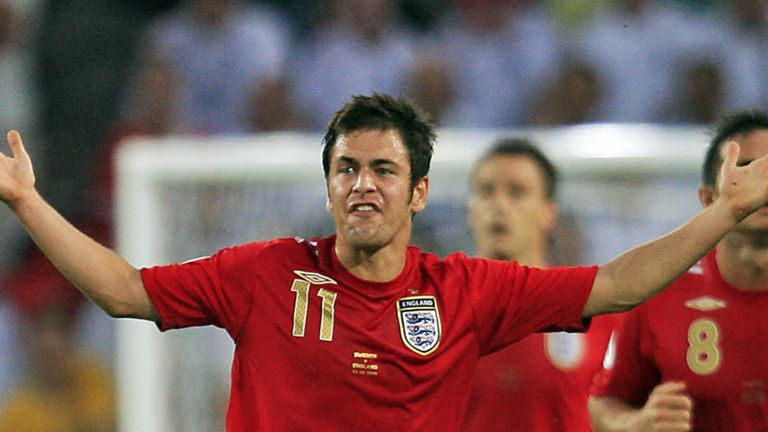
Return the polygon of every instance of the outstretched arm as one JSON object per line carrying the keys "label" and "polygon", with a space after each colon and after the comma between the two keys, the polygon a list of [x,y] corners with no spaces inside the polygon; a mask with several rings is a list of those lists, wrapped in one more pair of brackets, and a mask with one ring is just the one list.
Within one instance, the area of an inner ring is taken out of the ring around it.
{"label": "outstretched arm", "polygon": [[717,199],[691,220],[677,229],[655,240],[630,250],[599,269],[589,298],[583,312],[584,318],[599,314],[625,311],[649,299],[685,272],[718,243],[740,221],[759,208],[768,204],[768,157],[757,159],[745,166],[739,167],[736,163],[739,153],[738,143],[729,142],[720,172]]}
{"label": "outstretched arm", "polygon": [[590,397],[589,402],[589,410],[593,428],[597,432],[651,432],[662,431],[667,432],[690,431],[692,427],[692,417],[693,403],[691,398],[685,394],[685,387],[683,383],[675,382],[666,382],[655,387],[642,408],[637,408],[629,405],[620,399],[609,397]]}
{"label": "outstretched arm", "polygon": [[12,152],[11,158],[0,152],[0,199],[14,212],[36,244],[67,279],[95,303],[112,316],[142,318],[150,320],[158,320],[158,314],[147,294],[140,277],[139,270],[111,250],[101,245],[75,228],[44,200],[35,188],[35,178],[31,161],[24,147],[19,133],[11,130],[6,137]]}

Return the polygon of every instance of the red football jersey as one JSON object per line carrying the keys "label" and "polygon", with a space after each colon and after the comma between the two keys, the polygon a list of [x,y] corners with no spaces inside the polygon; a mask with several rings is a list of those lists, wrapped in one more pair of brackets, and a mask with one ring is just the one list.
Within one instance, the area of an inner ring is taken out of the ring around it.
{"label": "red football jersey", "polygon": [[276,431],[347,430],[372,431],[417,430],[459,431],[464,416],[474,368],[479,355],[491,352],[542,328],[580,329],[582,313],[596,273],[596,267],[535,269],[508,262],[482,260],[455,253],[444,260],[409,246],[405,267],[397,278],[384,284],[364,281],[347,272],[334,254],[334,237],[314,240],[282,239],[227,248],[210,257],[180,264],[142,269],[142,276],[147,290],[161,317],[160,329],[212,324],[226,329],[236,343],[227,426],[228,431]]}
{"label": "red football jersey", "polygon": [[614,396],[641,407],[655,385],[671,380],[684,381],[694,402],[693,422],[695,431],[768,431],[768,318],[768,292],[748,292],[734,288],[724,281],[717,267],[714,252],[710,252],[701,262],[655,298],[627,314],[617,330],[615,358],[607,357],[606,362],[610,367],[597,374],[592,392],[596,396]]}
{"label": "red football jersey", "polygon": [[462,430],[469,432],[517,431],[534,432],[586,432],[591,431],[587,402],[593,376],[601,368],[606,348],[620,315],[614,314],[594,317],[587,333],[538,333],[530,335],[498,352],[480,359],[478,363],[472,392],[467,410],[466,423]]}

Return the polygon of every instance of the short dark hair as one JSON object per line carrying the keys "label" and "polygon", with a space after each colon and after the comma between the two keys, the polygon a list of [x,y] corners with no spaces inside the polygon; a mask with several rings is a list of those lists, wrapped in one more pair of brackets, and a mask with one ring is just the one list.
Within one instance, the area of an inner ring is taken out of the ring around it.
{"label": "short dark hair", "polygon": [[480,165],[487,160],[497,156],[522,156],[530,158],[540,167],[543,172],[546,190],[546,194],[549,199],[554,199],[557,191],[557,186],[559,175],[558,170],[546,155],[534,144],[529,140],[525,138],[515,137],[498,139],[475,163],[472,172],[472,178],[474,178],[477,170]]}
{"label": "short dark hair", "polygon": [[327,179],[329,173],[331,152],[340,135],[355,131],[366,130],[378,130],[382,131],[393,129],[399,133],[408,151],[410,162],[411,174],[410,181],[412,190],[416,183],[428,174],[436,135],[434,126],[429,115],[408,100],[374,92],[371,96],[357,95],[337,112],[329,124],[323,139],[323,148],[322,159],[324,174]]}
{"label": "short dark hair", "polygon": [[705,155],[702,172],[702,180],[704,185],[715,187],[719,170],[723,160],[721,154],[721,150],[724,144],[731,139],[739,135],[745,135],[759,129],[768,129],[768,115],[760,110],[754,109],[750,110],[740,111],[724,115],[716,124],[711,133],[711,139]]}

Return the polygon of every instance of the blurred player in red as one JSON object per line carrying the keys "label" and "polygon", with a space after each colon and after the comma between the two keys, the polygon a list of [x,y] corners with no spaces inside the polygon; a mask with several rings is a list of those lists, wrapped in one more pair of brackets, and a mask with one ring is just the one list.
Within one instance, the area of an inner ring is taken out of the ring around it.
{"label": "blurred player in red", "polygon": [[310,239],[287,238],[248,243],[223,249],[212,256],[177,264],[138,269],[113,252],[90,239],[64,220],[37,192],[31,161],[17,132],[7,134],[13,157],[0,154],[0,199],[9,206],[44,253],[72,283],[112,316],[141,318],[157,322],[162,330],[210,324],[224,328],[236,344],[226,430],[231,431],[369,430],[373,431],[416,430],[459,431],[462,425],[477,359],[542,328],[582,329],[584,318],[626,310],[650,298],[694,264],[743,218],[768,203],[768,158],[754,161],[748,167],[737,167],[738,145],[729,146],[718,199],[690,221],[668,235],[638,247],[599,267],[535,269],[507,261],[497,261],[452,254],[444,259],[410,246],[414,216],[426,207],[429,188],[428,173],[435,134],[428,117],[405,100],[377,94],[355,97],[333,117],[324,138],[323,163],[329,208],[336,224],[336,235]]}
{"label": "blurred player in red", "polygon": [[[739,223],[714,249],[664,292],[627,315],[617,331],[615,356],[606,358],[607,368],[596,377],[589,409],[596,427],[600,431],[768,431],[768,318],[768,208],[764,207]],[[721,169],[726,153],[726,142],[737,141],[741,149],[737,164],[741,166],[768,154],[768,116],[760,111],[737,113],[724,117],[715,130],[706,154],[699,196],[703,206],[710,207],[722,194]]]}
{"label": "blurred player in red", "polygon": [[[535,333],[479,361],[464,427],[464,431],[591,431],[586,399],[593,376],[600,366],[618,314],[595,316],[587,333]],[[554,202],[559,174],[554,165],[536,146],[524,139],[511,138],[499,141],[482,156],[472,171],[469,222],[473,230],[479,256],[501,260],[511,260],[534,267],[549,267],[549,242],[558,217],[558,205]]]}

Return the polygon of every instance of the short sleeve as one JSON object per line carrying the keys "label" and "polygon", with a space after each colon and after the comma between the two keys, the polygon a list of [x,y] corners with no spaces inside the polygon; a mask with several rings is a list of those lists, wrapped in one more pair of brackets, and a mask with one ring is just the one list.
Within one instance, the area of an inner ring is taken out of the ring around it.
{"label": "short sleeve", "polygon": [[601,397],[611,397],[620,399],[632,405],[641,406],[645,401],[650,392],[659,381],[659,373],[651,359],[643,340],[649,340],[643,327],[644,307],[640,307],[625,314],[614,334],[612,342],[613,346],[608,348],[602,369],[598,372],[594,378],[591,390],[592,396]]}
{"label": "short sleeve", "polygon": [[258,266],[262,247],[256,243],[242,246],[224,249],[211,256],[177,264],[145,268],[141,270],[141,276],[149,297],[158,311],[161,319],[158,325],[161,330],[207,325],[213,325],[224,328],[235,338],[244,322],[251,304],[254,289],[258,283],[255,270]]}
{"label": "short sleeve", "polygon": [[587,323],[582,319],[584,307],[589,296],[598,267],[558,267],[550,269],[542,269],[523,266],[513,262],[486,260],[477,260],[472,270],[472,294],[476,309],[479,334],[482,354],[490,353],[532,333],[545,330],[581,331]]}

